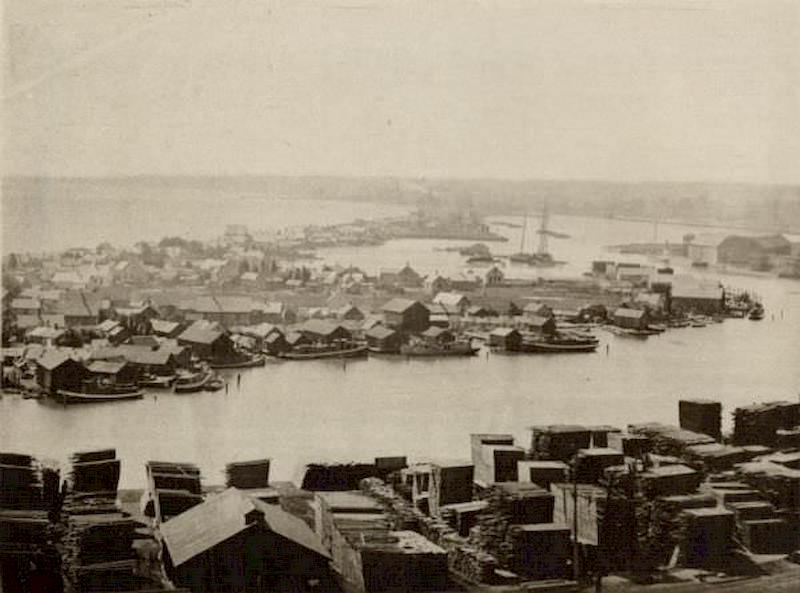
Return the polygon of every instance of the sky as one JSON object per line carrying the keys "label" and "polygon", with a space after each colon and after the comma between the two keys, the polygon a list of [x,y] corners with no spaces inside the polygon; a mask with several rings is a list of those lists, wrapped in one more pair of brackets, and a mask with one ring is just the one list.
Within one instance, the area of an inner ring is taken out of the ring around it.
{"label": "sky", "polygon": [[681,0],[423,1],[333,0],[329,2],[220,0],[4,0],[3,167],[6,174],[55,176],[303,174],[429,177],[458,177],[800,183],[800,3],[792,1]]}

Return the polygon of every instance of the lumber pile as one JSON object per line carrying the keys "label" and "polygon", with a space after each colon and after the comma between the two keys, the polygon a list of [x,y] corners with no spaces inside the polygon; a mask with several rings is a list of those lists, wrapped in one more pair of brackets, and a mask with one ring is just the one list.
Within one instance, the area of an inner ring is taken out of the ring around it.
{"label": "lumber pile", "polygon": [[314,491],[336,491],[357,490],[361,480],[377,476],[377,467],[373,464],[354,463],[338,464],[315,464],[307,465],[301,487],[303,490]]}
{"label": "lumber pile", "polygon": [[652,502],[648,528],[646,549],[653,566],[662,566],[668,563],[675,547],[681,544],[684,526],[681,515],[685,510],[703,508],[713,508],[717,506],[717,500],[713,495],[705,493],[657,497]]}
{"label": "lumber pile", "polygon": [[133,544],[137,523],[127,515],[119,511],[116,506],[117,486],[119,478],[120,464],[113,449],[76,453],[71,457],[72,465],[69,475],[67,491],[62,509],[60,529],[63,534],[58,546],[61,554],[62,574],[66,593],[104,590],[131,591],[139,588],[142,580],[137,574],[137,562]]}
{"label": "lumber pile", "polygon": [[614,449],[623,453],[626,457],[641,458],[651,451],[652,443],[650,439],[644,435],[632,434],[625,432],[613,432],[608,434],[607,439],[608,447]]}
{"label": "lumber pile", "polygon": [[734,421],[733,442],[737,445],[762,445],[770,447],[775,447],[777,440],[777,431],[781,429],[790,430],[800,425],[800,403],[794,403],[783,401],[777,401],[736,408],[733,413]]}
{"label": "lumber pile", "polygon": [[257,460],[228,463],[225,470],[226,474],[226,483],[228,487],[235,487],[241,489],[247,489],[264,488],[269,486],[270,459],[261,459]]}
{"label": "lumber pile", "polygon": [[800,511],[800,470],[791,468],[768,460],[763,460],[737,465],[736,472],[740,479],[759,491],[764,497],[778,508],[796,512]]}
{"label": "lumber pile", "polygon": [[568,479],[569,467],[566,463],[559,461],[533,461],[526,460],[518,462],[518,471],[519,481],[524,482],[531,482],[548,491],[551,483],[558,482],[564,482]]}
{"label": "lumber pile", "polygon": [[549,425],[545,426],[531,426],[532,436],[531,453],[534,460],[558,460],[567,462],[576,454],[579,449],[585,449],[590,447],[592,438],[592,431],[589,427],[574,425]]}
{"label": "lumber pile", "polygon": [[701,568],[712,568],[726,566],[728,554],[733,545],[734,525],[734,513],[726,509],[709,507],[684,510],[681,516],[681,526],[680,561],[685,566]]}
{"label": "lumber pile", "polygon": [[517,574],[537,580],[568,578],[570,569],[571,548],[570,529],[563,524],[551,523],[541,523],[543,524],[515,525],[510,528],[507,539],[511,549],[509,567]]}
{"label": "lumber pile", "polygon": [[666,465],[652,468],[640,475],[642,490],[650,498],[673,495],[690,494],[696,491],[701,483],[702,477],[700,473],[685,465]]}
{"label": "lumber pile", "polygon": [[721,472],[731,470],[736,464],[747,462],[752,458],[750,453],[745,448],[715,443],[696,445],[687,447],[686,452],[686,458],[689,463],[706,474]]}
{"label": "lumber pile", "polygon": [[681,429],[708,435],[717,441],[721,439],[721,422],[722,406],[720,402],[702,399],[683,399],[679,401],[679,424]]}
{"label": "lumber pile", "polygon": [[189,463],[157,461],[148,461],[145,465],[148,485],[144,500],[145,514],[156,518],[160,521],[165,521],[184,512],[203,501],[200,469],[196,465]]}
{"label": "lumber pile", "polygon": [[780,429],[776,430],[775,446],[779,449],[795,449],[800,448],[800,426],[790,429]]}
{"label": "lumber pile", "polygon": [[649,437],[653,443],[652,451],[657,454],[683,458],[688,447],[699,445],[714,443],[714,439],[708,435],[687,430],[678,427],[657,423],[629,424],[628,432]]}
{"label": "lumber pile", "polygon": [[494,485],[483,494],[483,498],[488,504],[485,510],[479,513],[475,530],[471,539],[480,549],[495,556],[502,566],[509,566],[513,559],[514,549],[514,542],[509,530],[511,526],[532,524],[553,523],[554,495],[533,484],[514,482]]}
{"label": "lumber pile", "polygon": [[16,453],[0,453],[0,508],[30,510],[44,510],[51,509],[57,504],[59,489],[59,474],[58,470],[40,462],[29,455]]}
{"label": "lumber pile", "polygon": [[592,448],[590,449],[580,449],[576,454],[574,463],[575,471],[575,479],[580,483],[599,483],[603,475],[604,470],[607,468],[624,464],[624,455],[618,450],[607,448]]}
{"label": "lumber pile", "polygon": [[431,464],[428,502],[431,515],[438,515],[441,506],[471,501],[472,497],[474,477],[474,466],[468,462],[455,462],[453,463],[445,463]]}

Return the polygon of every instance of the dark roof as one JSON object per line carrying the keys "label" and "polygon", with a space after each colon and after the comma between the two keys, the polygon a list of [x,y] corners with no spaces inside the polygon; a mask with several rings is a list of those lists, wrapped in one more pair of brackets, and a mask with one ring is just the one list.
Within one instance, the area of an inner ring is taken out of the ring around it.
{"label": "dark roof", "polygon": [[220,494],[210,497],[200,504],[161,524],[160,531],[173,563],[177,567],[247,529],[246,517],[255,511],[262,515],[268,529],[281,536],[306,548],[326,558],[330,557],[319,538],[302,520],[291,515],[278,506],[266,504],[250,497],[236,488],[229,488]]}
{"label": "dark roof", "polygon": [[188,328],[178,336],[178,340],[194,343],[203,344],[211,344],[220,338],[223,334],[223,332],[218,330],[193,325]]}
{"label": "dark roof", "polygon": [[393,298],[382,306],[382,311],[396,313],[404,313],[412,307],[418,305],[422,305],[418,301],[402,298]]}
{"label": "dark roof", "polygon": [[302,333],[305,333],[324,336],[328,336],[340,329],[346,331],[347,331],[344,327],[339,324],[330,322],[322,319],[309,319],[296,329]]}

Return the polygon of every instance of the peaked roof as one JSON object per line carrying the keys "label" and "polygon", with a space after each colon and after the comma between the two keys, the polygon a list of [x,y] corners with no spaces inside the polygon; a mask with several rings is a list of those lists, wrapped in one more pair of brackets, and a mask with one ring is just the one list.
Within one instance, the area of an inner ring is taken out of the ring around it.
{"label": "peaked roof", "polygon": [[178,336],[178,340],[194,343],[205,344],[210,344],[214,342],[222,336],[224,332],[214,329],[196,325],[192,325]]}
{"label": "peaked roof", "polygon": [[434,297],[433,302],[437,304],[448,306],[459,306],[466,298],[463,294],[455,292],[440,292]]}
{"label": "peaked roof", "polygon": [[257,512],[262,515],[267,528],[277,534],[326,558],[330,557],[319,538],[302,520],[291,515],[278,506],[266,504],[250,497],[236,488],[229,488],[220,494],[210,497],[203,502],[161,524],[160,531],[174,565],[179,566],[249,528],[253,523],[247,523],[248,516],[252,519],[251,513]]}
{"label": "peaked roof", "polygon": [[412,307],[418,305],[422,305],[418,301],[402,298],[393,298],[382,306],[382,311],[397,313],[404,313]]}
{"label": "peaked roof", "polygon": [[48,351],[37,359],[37,364],[47,370],[53,370],[71,359],[67,354],[59,351]]}
{"label": "peaked roof", "polygon": [[384,339],[391,336],[397,333],[393,330],[381,325],[377,325],[370,328],[365,334],[368,337],[379,339]]}

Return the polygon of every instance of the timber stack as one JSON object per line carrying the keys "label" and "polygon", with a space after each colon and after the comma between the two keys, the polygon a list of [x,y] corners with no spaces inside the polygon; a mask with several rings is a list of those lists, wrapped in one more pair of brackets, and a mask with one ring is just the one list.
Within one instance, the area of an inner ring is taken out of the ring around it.
{"label": "timber stack", "polygon": [[800,427],[800,403],[793,403],[785,401],[775,401],[736,408],[733,413],[734,423],[733,441],[735,445],[763,445],[769,447],[776,446],[779,430],[790,430]]}
{"label": "timber stack", "polygon": [[265,488],[269,486],[270,459],[256,460],[230,463],[226,465],[226,483],[228,487],[235,487],[241,489],[248,489]]}

